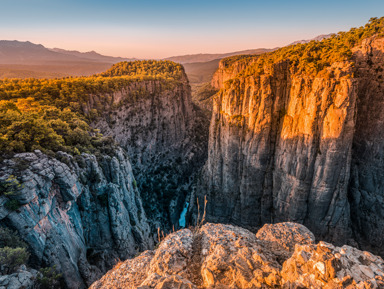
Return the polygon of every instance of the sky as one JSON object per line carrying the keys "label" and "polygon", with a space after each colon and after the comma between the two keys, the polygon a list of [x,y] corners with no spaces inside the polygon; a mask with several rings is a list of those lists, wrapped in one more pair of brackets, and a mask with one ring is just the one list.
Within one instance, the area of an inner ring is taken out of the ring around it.
{"label": "sky", "polygon": [[248,1],[244,0],[177,0],[104,0],[0,0],[0,40],[9,40],[30,41],[51,48],[60,48],[85,52],[94,50],[105,55],[156,59],[179,55],[201,53],[224,53],[249,49],[281,47],[297,40],[310,39],[319,35],[348,30],[352,27],[362,26],[372,17],[384,17],[384,0],[324,0],[320,1],[310,0],[261,0]]}

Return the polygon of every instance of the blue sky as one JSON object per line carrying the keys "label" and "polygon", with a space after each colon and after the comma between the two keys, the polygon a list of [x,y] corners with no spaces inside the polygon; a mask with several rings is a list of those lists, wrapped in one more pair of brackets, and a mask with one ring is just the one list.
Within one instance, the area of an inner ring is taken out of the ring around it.
{"label": "blue sky", "polygon": [[176,55],[199,53],[219,53],[265,47],[269,48],[283,46],[296,40],[309,39],[321,34],[336,32],[363,25],[372,17],[384,17],[384,0],[366,0],[362,1],[328,0],[319,1],[307,0],[276,1],[214,0],[196,1],[190,0],[168,1],[140,0],[110,1],[92,0],[0,0],[0,39],[29,41],[47,46],[84,51],[94,50],[107,55],[144,58],[159,58]]}

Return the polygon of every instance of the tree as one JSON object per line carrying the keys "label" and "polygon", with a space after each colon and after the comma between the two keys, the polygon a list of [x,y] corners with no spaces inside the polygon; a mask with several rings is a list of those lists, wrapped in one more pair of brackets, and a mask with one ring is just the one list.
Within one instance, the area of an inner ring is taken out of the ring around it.
{"label": "tree", "polygon": [[14,272],[19,266],[25,264],[28,260],[30,255],[25,248],[19,248],[3,247],[5,248],[0,248],[0,260],[1,272],[5,274],[10,274]]}

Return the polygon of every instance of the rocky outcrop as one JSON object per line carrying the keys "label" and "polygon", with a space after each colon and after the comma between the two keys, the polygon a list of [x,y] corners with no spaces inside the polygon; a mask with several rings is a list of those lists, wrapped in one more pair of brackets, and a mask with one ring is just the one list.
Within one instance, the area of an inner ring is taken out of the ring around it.
{"label": "rocky outcrop", "polygon": [[154,230],[158,227],[169,229],[178,225],[178,220],[186,199],[193,187],[193,179],[205,162],[207,157],[208,119],[193,106],[191,98],[191,90],[185,73],[181,80],[172,82],[159,80],[143,81],[135,82],[119,91],[107,96],[91,96],[85,111],[90,113],[94,108],[102,115],[93,122],[94,127],[98,129],[106,136],[112,136],[117,143],[125,149],[130,157],[139,189],[145,201],[144,206],[148,216],[154,221]]}
{"label": "rocky outcrop", "polygon": [[[151,248],[153,244],[150,228],[134,178],[128,158],[122,149],[115,148],[110,155],[104,154],[97,156],[84,154],[75,157],[59,152],[55,159],[40,152],[17,154],[13,158],[4,160],[0,166],[0,179],[4,181],[10,176],[16,176],[20,183],[19,190],[8,196],[4,195],[0,196],[0,223],[17,231],[28,245],[31,253],[30,264],[36,268],[56,265],[56,269],[61,272],[69,288],[83,288],[98,278],[115,263],[115,259],[132,257],[139,251]],[[13,211],[8,206],[3,206],[10,199],[17,200],[20,207]]]}
{"label": "rocky outcrop", "polygon": [[214,102],[214,109],[210,129],[208,158],[198,191],[200,198],[206,195],[208,200],[207,219],[216,222],[234,223],[255,231],[266,223],[288,221],[304,224],[319,238],[342,245],[346,239],[349,244],[354,244],[357,239],[360,245],[382,253],[384,239],[382,218],[384,213],[382,161],[383,147],[382,132],[382,96],[384,92],[381,82],[384,45],[382,39],[370,38],[354,50],[354,61],[335,63],[325,73],[314,76],[294,72],[288,61],[276,63],[272,69],[265,67],[264,73],[246,76],[241,73],[256,57],[247,64],[246,58],[229,64],[225,60],[212,80],[212,85],[221,89]]}
{"label": "rocky outcrop", "polygon": [[[368,252],[364,252],[348,246],[339,247],[323,242],[314,245],[313,234],[302,225],[290,223],[265,226],[257,236],[249,231],[232,225],[212,224],[206,224],[202,228],[192,231],[188,229],[181,230],[166,237],[156,251],[146,251],[136,258],[121,263],[92,285],[90,289],[127,288],[155,289],[176,288],[190,289],[195,288],[296,288],[384,288],[384,263],[383,259]],[[281,252],[276,253],[267,243],[279,240],[287,246],[285,252],[287,258],[281,259]]]}
{"label": "rocky outcrop", "polygon": [[37,274],[37,271],[33,270],[29,271],[24,270],[20,270],[19,272],[11,274],[12,275],[6,275],[0,276],[0,289],[21,289],[19,288],[27,289],[31,289],[35,288],[35,282]]}

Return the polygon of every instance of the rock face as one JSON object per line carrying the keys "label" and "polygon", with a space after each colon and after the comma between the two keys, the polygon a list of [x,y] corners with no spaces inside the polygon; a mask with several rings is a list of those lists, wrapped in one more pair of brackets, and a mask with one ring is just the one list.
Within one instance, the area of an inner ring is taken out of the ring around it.
{"label": "rock face", "polygon": [[19,288],[28,289],[33,289],[35,284],[35,279],[37,274],[36,271],[31,272],[27,271],[19,271],[21,272],[14,273],[10,275],[6,275],[0,276],[0,289],[21,289]]}
{"label": "rock face", "polygon": [[221,89],[214,102],[214,109],[210,127],[208,158],[198,190],[201,199],[205,194],[208,200],[207,220],[240,225],[255,231],[266,223],[289,221],[305,224],[317,237],[340,244],[346,241],[355,245],[353,239],[358,240],[360,245],[372,243],[371,249],[382,254],[384,236],[382,232],[384,228],[383,169],[383,135],[382,114],[384,110],[382,78],[382,68],[384,45],[383,39],[370,38],[354,50],[354,66],[352,62],[334,63],[328,70],[328,76],[309,76],[292,72],[288,61],[275,64],[273,70],[257,76],[243,76],[239,73],[249,65],[244,59],[236,61],[231,64],[221,65],[212,82],[213,86]]}
{"label": "rock face", "polygon": [[153,247],[152,236],[139,192],[135,185],[131,167],[126,154],[118,147],[110,156],[105,154],[97,158],[93,155],[84,154],[75,158],[63,153],[58,153],[57,158],[48,157],[40,152],[19,154],[2,162],[0,166],[0,177],[3,181],[11,175],[17,176],[22,189],[10,197],[19,201],[20,207],[15,211],[11,211],[4,205],[9,197],[2,195],[0,199],[0,223],[16,230],[30,247],[32,265],[39,267],[56,265],[57,270],[62,273],[68,288],[82,288],[92,283],[114,264],[115,259],[132,257],[138,251]]}
{"label": "rock face", "polygon": [[99,129],[104,135],[113,137],[115,141],[127,151],[130,157],[139,189],[145,201],[145,209],[148,215],[154,222],[154,230],[158,227],[172,228],[172,224],[177,226],[180,214],[187,196],[192,189],[192,181],[195,175],[205,163],[207,157],[208,119],[199,113],[192,103],[191,96],[191,90],[185,74],[183,79],[172,84],[161,81],[144,81],[136,82],[120,91],[101,99],[96,96],[91,96],[88,105],[84,110],[89,112],[93,109],[103,112],[101,117],[94,121],[93,126]]}
{"label": "rock face", "polygon": [[357,75],[359,78],[359,84],[357,110],[356,124],[352,150],[352,158],[349,190],[348,190],[351,209],[351,218],[356,237],[360,243],[363,243],[366,248],[377,251],[380,255],[384,256],[384,163],[384,129],[383,122],[384,110],[383,85],[384,73],[383,69],[384,53],[384,39],[367,39],[361,46],[355,49],[355,61],[358,68]]}
{"label": "rock face", "polygon": [[[128,288],[155,289],[176,288],[212,288],[315,288],[384,288],[384,263],[383,259],[368,252],[364,252],[348,246],[340,248],[324,242],[313,244],[313,234],[302,225],[291,223],[282,223],[265,227],[256,235],[245,229],[230,225],[214,224],[206,224],[200,229],[193,232],[188,229],[181,230],[166,237],[156,251],[146,251],[136,258],[121,263],[92,285],[89,289]],[[282,254],[271,249],[269,243],[279,239],[284,245],[286,257],[281,259]]]}

